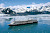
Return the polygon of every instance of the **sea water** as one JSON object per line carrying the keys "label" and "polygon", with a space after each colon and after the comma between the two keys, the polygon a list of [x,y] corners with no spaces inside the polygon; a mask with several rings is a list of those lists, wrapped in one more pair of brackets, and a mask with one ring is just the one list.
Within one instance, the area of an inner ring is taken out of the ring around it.
{"label": "sea water", "polygon": [[50,33],[50,15],[48,14],[43,14],[45,15],[39,14],[41,15],[30,15],[27,17],[32,17],[33,19],[37,19],[38,23],[29,24],[17,26],[9,26],[7,25],[14,21],[14,18],[17,18],[18,20],[17,16],[9,17],[11,16],[7,17],[3,17],[5,16],[0,17],[0,33]]}

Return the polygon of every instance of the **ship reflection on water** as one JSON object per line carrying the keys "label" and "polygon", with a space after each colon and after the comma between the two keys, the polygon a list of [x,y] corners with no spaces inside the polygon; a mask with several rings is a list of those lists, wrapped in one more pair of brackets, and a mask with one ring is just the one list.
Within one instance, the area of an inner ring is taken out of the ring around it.
{"label": "ship reflection on water", "polygon": [[31,27],[35,28],[38,24],[39,23],[32,23],[34,24],[29,24],[23,25],[15,26],[11,26],[7,29],[14,31],[23,30],[27,29],[31,29]]}

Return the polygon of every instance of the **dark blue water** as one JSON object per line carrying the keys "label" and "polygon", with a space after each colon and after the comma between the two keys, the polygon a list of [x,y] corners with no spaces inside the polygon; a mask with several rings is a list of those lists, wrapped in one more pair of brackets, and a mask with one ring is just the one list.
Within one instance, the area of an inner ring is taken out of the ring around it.
{"label": "dark blue water", "polygon": [[17,26],[8,26],[8,24],[9,24],[14,20],[11,18],[0,18],[0,33],[50,33],[50,16],[46,15],[48,16],[40,16],[42,15],[38,16],[40,17],[36,16],[38,21],[38,23],[29,24]]}

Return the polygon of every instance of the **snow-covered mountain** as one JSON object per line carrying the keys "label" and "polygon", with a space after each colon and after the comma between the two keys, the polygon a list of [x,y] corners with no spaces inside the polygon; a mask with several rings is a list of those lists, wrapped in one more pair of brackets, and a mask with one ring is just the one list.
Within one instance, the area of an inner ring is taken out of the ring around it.
{"label": "snow-covered mountain", "polygon": [[[41,7],[33,6],[27,7],[29,6],[25,7],[22,7],[18,8],[14,7],[16,8],[11,8],[9,9],[16,13],[23,13],[27,11],[30,12],[30,11],[37,12],[41,12],[46,11],[50,12],[50,6],[39,6]],[[7,8],[0,8],[0,12],[1,14],[4,9],[5,11],[5,13]]]}
{"label": "snow-covered mountain", "polygon": [[36,7],[30,6],[30,8],[25,7],[24,9],[24,7],[18,8],[10,8],[17,13],[19,12],[22,13],[20,12],[24,12],[29,11],[27,12],[34,10],[36,10],[40,12],[45,11],[49,11],[50,13],[50,6],[46,6]]}
{"label": "snow-covered mountain", "polygon": [[[37,6],[30,6],[30,8],[27,8],[28,6],[27,7],[19,7],[19,8],[16,8],[16,7],[15,8],[10,8],[11,10],[15,11],[17,14],[18,12],[21,13],[21,12],[26,12],[27,10],[28,12],[32,10],[35,10],[35,9],[38,10],[39,12],[42,12],[42,11],[49,11],[50,12],[50,6],[40,6],[40,7],[37,7]],[[0,11],[7,8],[0,8]],[[8,8],[9,8],[9,7]]]}

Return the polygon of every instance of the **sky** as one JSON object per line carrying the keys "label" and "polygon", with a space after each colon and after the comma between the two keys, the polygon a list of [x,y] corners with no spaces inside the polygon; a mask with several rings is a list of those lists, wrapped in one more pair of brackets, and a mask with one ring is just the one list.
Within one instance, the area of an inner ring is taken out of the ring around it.
{"label": "sky", "polygon": [[41,4],[48,3],[49,2],[50,4],[50,0],[0,0],[0,7],[6,7],[11,6],[22,5],[26,5],[37,4]]}

